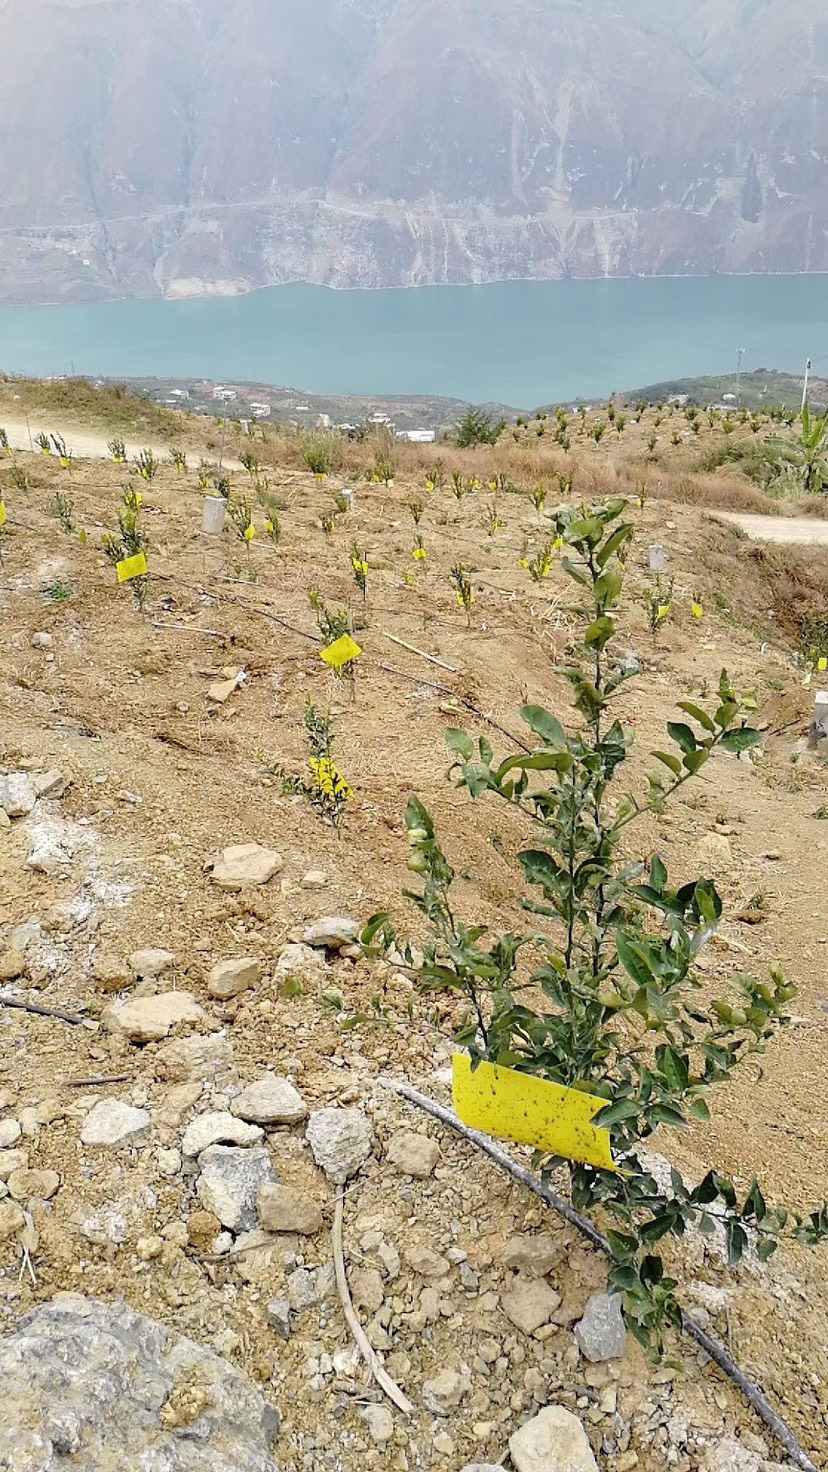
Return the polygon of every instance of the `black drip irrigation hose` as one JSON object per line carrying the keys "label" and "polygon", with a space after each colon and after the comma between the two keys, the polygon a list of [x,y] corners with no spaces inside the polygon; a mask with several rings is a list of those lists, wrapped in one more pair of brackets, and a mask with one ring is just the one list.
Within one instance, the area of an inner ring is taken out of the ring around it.
{"label": "black drip irrigation hose", "polygon": [[[404,1082],[381,1076],[379,1083],[437,1119],[476,1146],[504,1170],[557,1212],[605,1255],[612,1257],[611,1245],[592,1223],[577,1212],[532,1172],[518,1163],[490,1137],[463,1124],[454,1112]],[[711,1336],[688,1314],[681,1310],[681,1327],[735,1384],[782,1446],[793,1463],[804,1472],[819,1472],[792,1432],[770,1404],[763,1393],[739,1367],[721,1344]]]}

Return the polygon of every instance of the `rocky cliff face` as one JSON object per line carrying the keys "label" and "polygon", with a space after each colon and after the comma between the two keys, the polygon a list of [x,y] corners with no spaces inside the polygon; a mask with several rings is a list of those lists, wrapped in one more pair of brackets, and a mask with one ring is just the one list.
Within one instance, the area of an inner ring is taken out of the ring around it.
{"label": "rocky cliff face", "polygon": [[367,287],[574,275],[828,270],[828,16],[809,0],[554,0],[204,0],[0,0],[0,298],[23,302],[231,292],[292,280]]}

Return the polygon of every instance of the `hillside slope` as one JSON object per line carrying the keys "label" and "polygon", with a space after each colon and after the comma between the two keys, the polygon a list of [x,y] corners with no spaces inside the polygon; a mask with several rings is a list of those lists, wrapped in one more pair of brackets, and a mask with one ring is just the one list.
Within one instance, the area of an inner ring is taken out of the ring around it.
{"label": "hillside slope", "polygon": [[365,287],[516,277],[715,271],[815,271],[828,269],[824,139],[828,136],[828,21],[802,0],[705,0],[690,13],[675,0],[640,0],[622,9],[609,0],[518,0],[508,7],[487,0],[226,0],[2,0],[0,10],[0,231],[0,298],[19,302],[232,292],[293,279]]}

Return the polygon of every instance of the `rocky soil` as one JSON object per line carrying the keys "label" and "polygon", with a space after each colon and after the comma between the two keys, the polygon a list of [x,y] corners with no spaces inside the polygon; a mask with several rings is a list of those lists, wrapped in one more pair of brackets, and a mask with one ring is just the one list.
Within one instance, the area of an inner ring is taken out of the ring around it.
{"label": "rocky soil", "polygon": [[[116,498],[108,469],[76,467],[73,493],[89,544],[61,533],[52,513],[52,466],[24,502],[11,499],[0,589],[0,1344],[0,1459],[12,1472],[103,1471],[128,1453],[161,1456],[171,1471],[468,1472],[506,1465],[520,1472],[770,1472],[780,1451],[728,1381],[684,1340],[656,1367],[645,1360],[606,1294],[606,1264],[582,1239],[465,1142],[413,1111],[379,1081],[392,1074],[448,1102],[452,1008],[421,1004],[401,969],[363,960],[354,940],[371,911],[388,904],[406,922],[401,811],[411,785],[436,806],[450,848],[467,866],[461,901],[496,919],[512,914],[511,875],[489,844],[492,818],[445,785],[441,728],[457,721],[467,694],[507,728],[523,695],[567,708],[548,656],[568,637],[557,584],[538,592],[516,565],[528,503],[507,501],[505,531],[486,540],[468,505],[433,507],[428,578],[415,590],[399,574],[410,558],[405,486],[359,490],[353,524],[372,562],[355,702],[321,669],[305,600],[309,558],[329,597],[347,596],[347,547],[318,528],[319,485],[286,471],[283,543],[253,547],[257,584],[240,582],[231,550],[202,549],[198,492],[166,471],[144,492],[153,574],[149,613],[140,617],[100,556],[98,539]],[[757,686],[769,737],[759,762],[717,763],[704,787],[648,835],[675,862],[715,873],[729,916],[706,962],[712,980],[779,955],[802,986],[793,1027],[758,1066],[723,1094],[712,1126],[658,1144],[691,1172],[715,1163],[743,1180],[756,1173],[770,1198],[813,1202],[824,1183],[825,913],[823,897],[825,772],[803,742],[811,699],[731,531],[679,507],[637,513],[641,537],[630,570],[634,591],[646,580],[646,542],[659,536],[682,588],[709,608],[702,630],[680,615],[654,651],[631,710],[645,758],[673,698],[715,678],[721,663]],[[715,1252],[691,1241],[676,1256],[684,1301],[771,1393],[817,1460],[828,1451],[825,1256],[786,1250],[769,1266],[726,1271]],[[302,765],[301,713],[307,691],[334,703],[343,767],[357,795],[338,833],[273,777],[275,760]],[[404,1415],[370,1378],[343,1314],[334,1261],[334,1218],[342,1194],[344,1266],[356,1313],[384,1367],[413,1407]],[[476,543],[478,601],[471,629],[453,605],[445,569],[463,540]],[[456,667],[452,675],[388,645],[385,628]],[[630,603],[629,640],[644,648],[642,609]],[[58,601],[44,591],[60,578],[71,595]],[[64,1013],[61,1017],[13,1008],[14,1001]]]}

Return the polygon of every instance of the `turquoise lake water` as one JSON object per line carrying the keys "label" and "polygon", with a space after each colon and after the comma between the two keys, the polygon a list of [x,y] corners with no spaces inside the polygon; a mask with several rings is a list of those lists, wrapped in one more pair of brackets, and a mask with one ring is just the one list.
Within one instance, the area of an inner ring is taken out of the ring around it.
{"label": "turquoise lake water", "polygon": [[104,304],[0,309],[0,370],[46,375],[76,373],[88,375],[186,377],[257,381],[324,393],[448,395],[477,402],[492,400],[523,407],[574,397],[596,397],[668,378],[734,371],[738,349],[744,347],[744,369],[763,367],[800,371],[807,356],[828,362],[828,276],[754,276],[499,283],[490,285],[342,292],[301,284],[277,287],[230,299],[127,301]]}

